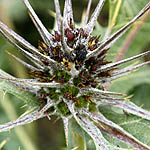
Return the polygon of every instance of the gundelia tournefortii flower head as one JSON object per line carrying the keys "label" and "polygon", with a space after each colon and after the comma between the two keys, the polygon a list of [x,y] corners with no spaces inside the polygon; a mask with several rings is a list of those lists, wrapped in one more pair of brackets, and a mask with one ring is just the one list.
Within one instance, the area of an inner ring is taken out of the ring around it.
{"label": "gundelia tournefortii flower head", "polygon": [[[99,39],[99,35],[95,36],[91,34],[93,30],[100,12],[104,4],[105,0],[99,0],[99,1],[93,13],[89,19],[90,8],[91,4],[91,0],[89,2],[84,22],[80,28],[76,28],[74,23],[71,0],[65,0],[63,16],[62,17],[58,0],[54,0],[55,5],[57,25],[58,29],[50,34],[44,26],[32,8],[28,0],[24,0],[24,2],[31,18],[43,40],[44,41],[38,41],[38,48],[33,46],[23,38],[16,33],[0,21],[0,31],[3,36],[26,57],[31,61],[33,65],[27,63],[12,54],[9,54],[25,66],[30,70],[29,74],[32,79],[23,79],[12,77],[0,69],[0,81],[3,81],[19,90],[23,92],[36,98],[26,101],[32,110],[16,120],[2,125],[0,125],[0,132],[8,130],[17,126],[26,124],[38,119],[49,116],[54,115],[61,117],[64,123],[64,128],[67,147],[69,144],[68,138],[69,126],[69,121],[74,119],[77,123],[93,141],[97,150],[115,150],[119,148],[111,144],[103,134],[104,133],[113,136],[137,149],[144,150],[149,150],[150,147],[145,144],[118,125],[105,117],[100,111],[100,107],[104,105],[116,106],[116,107],[120,108],[126,112],[148,120],[150,120],[150,112],[146,111],[129,101],[126,101],[123,94],[109,91],[105,87],[104,85],[116,79],[126,75],[132,71],[145,65],[150,63],[150,61],[125,67],[119,70],[118,67],[125,63],[144,56],[150,55],[150,51],[145,52],[132,57],[115,62],[107,61],[107,53],[113,45],[131,26],[136,21],[150,9],[150,2],[128,23],[116,32],[100,41]],[[2,89],[7,92],[13,94],[9,89],[1,85]]]}

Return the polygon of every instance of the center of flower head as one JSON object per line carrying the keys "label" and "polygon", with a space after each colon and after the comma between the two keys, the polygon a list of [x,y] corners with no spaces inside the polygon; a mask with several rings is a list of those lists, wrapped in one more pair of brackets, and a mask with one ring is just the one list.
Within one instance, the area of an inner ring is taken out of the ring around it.
{"label": "center of flower head", "polygon": [[[50,46],[48,46],[44,43],[40,41],[38,43],[38,48],[41,53],[50,58],[56,61],[61,66],[61,69],[56,69],[52,74],[50,70],[42,71],[31,71],[29,74],[37,78],[41,82],[56,82],[61,84],[61,87],[55,88],[41,88],[39,92],[39,100],[42,103],[46,103],[49,98],[53,100],[59,101],[61,102],[57,105],[57,109],[61,114],[66,115],[70,113],[66,105],[63,101],[63,99],[72,100],[77,108],[86,107],[91,111],[96,111],[96,105],[92,98],[93,93],[86,92],[82,92],[81,89],[92,88],[100,88],[97,78],[110,76],[110,70],[103,72],[97,73],[96,70],[102,65],[110,63],[104,60],[105,56],[103,55],[108,51],[106,50],[101,53],[96,57],[92,57],[86,60],[86,57],[88,53],[96,49],[99,45],[98,41],[99,37],[90,36],[90,37],[86,34],[82,28],[79,29],[74,27],[70,20],[70,26],[64,30],[64,38],[59,32],[55,31]],[[66,44],[70,51],[68,54],[64,49],[66,48],[62,41],[64,39]],[[42,61],[45,65],[48,62]]]}

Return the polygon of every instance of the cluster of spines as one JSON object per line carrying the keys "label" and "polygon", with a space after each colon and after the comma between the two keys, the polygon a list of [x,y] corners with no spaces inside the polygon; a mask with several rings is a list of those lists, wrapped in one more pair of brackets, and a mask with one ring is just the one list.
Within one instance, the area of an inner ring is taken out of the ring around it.
{"label": "cluster of spines", "polygon": [[[74,55],[68,55],[63,51],[63,47],[61,44],[61,36],[59,32],[55,30],[53,37],[52,42],[51,40],[53,46],[48,47],[44,42],[38,41],[38,48],[39,52],[49,57],[54,60],[58,63],[64,65],[65,69],[61,70],[57,70],[51,74],[48,70],[46,71],[33,71],[29,72],[30,75],[36,78],[41,82],[52,82],[54,81],[58,83],[63,84],[63,88],[59,89],[55,88],[42,88],[39,90],[40,96],[38,100],[42,103],[40,104],[44,104],[46,103],[48,98],[58,101],[62,97],[69,100],[72,100],[77,108],[87,107],[91,111],[95,111],[96,109],[96,103],[93,102],[91,96],[85,93],[83,94],[79,93],[80,89],[83,88],[91,87],[95,88],[98,86],[98,82],[96,81],[96,77],[99,77],[110,76],[110,71],[104,72],[102,72],[95,76],[95,72],[100,65],[104,65],[110,62],[108,62],[104,60],[106,51],[108,50],[103,51],[98,57],[92,57],[84,62],[86,58],[88,51],[93,51],[98,47],[99,43],[99,40],[98,42],[100,36],[96,37],[91,37],[89,38],[87,43],[88,47],[78,41],[85,40],[87,40],[88,35],[86,34],[82,28],[78,29],[77,29],[73,26],[71,20],[70,22],[70,28],[66,28],[64,31],[65,38],[66,42],[69,47],[74,49],[73,51]],[[64,115],[69,115],[67,107],[63,101],[62,101],[57,105],[58,112],[60,112]],[[79,74],[72,79],[71,79],[71,75],[66,71],[70,71],[71,69],[70,63],[74,63],[77,70],[80,70]],[[70,79],[72,80],[72,85],[69,84],[71,83]],[[45,63],[46,64],[47,63],[43,61],[43,63]]]}

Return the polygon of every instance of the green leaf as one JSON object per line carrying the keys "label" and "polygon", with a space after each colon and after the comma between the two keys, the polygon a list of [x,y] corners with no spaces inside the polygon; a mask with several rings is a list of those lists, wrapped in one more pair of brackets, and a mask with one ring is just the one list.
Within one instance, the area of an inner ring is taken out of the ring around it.
{"label": "green leaf", "polygon": [[[6,92],[7,92],[17,97],[22,100],[30,107],[38,107],[39,105],[38,101],[37,100],[34,96],[34,95],[29,92],[27,92],[11,83],[10,83],[7,81],[3,79],[0,79],[0,89],[5,91]],[[7,77],[13,77],[11,76],[3,71],[3,70],[0,69],[0,75]]]}
{"label": "green leaf", "polygon": [[[118,110],[118,108],[109,107],[103,106],[104,107],[100,107],[100,111],[103,113],[106,118],[121,126],[124,129],[135,137],[139,140],[145,144],[150,146],[150,129],[149,131],[150,125],[150,121],[146,120],[136,116],[130,114],[124,113],[124,112],[120,110],[120,113]],[[105,136],[110,142],[111,143],[115,145],[117,144],[118,146],[123,148],[127,148],[131,147],[123,142],[115,138],[112,138],[112,137],[105,134]],[[114,112],[115,108],[117,111]],[[119,113],[117,113],[118,111]]]}
{"label": "green leaf", "polygon": [[[147,44],[150,43],[150,38],[146,38],[144,37],[149,37],[150,33],[150,32],[149,28],[150,24],[148,20],[148,18],[143,24],[141,28],[136,33],[133,38],[131,42],[132,43],[128,45],[127,50],[124,56],[124,58],[130,57],[140,53],[146,50],[149,50]],[[120,11],[118,15],[117,21],[113,31],[114,32],[120,28],[124,25],[136,15],[145,5],[145,4],[149,2],[148,0],[138,2],[138,4],[136,0],[127,0],[123,1]],[[127,35],[130,34],[134,34],[131,32],[136,32],[134,31],[137,26],[138,26],[138,22],[141,22],[141,19],[139,19],[124,36],[119,39],[109,51],[110,56],[111,55],[113,54],[114,55],[110,57],[110,60],[114,60],[114,59],[118,53],[121,49],[123,45],[128,39]],[[116,2],[118,1],[116,0],[115,0]],[[136,2],[136,6],[135,4]]]}
{"label": "green leaf", "polygon": [[144,108],[149,110],[150,108],[150,104],[149,100],[150,96],[150,91],[149,93],[150,89],[150,83],[142,83],[138,85],[137,85],[129,90],[128,95],[134,95],[131,97],[131,101],[135,103],[136,105],[141,106]]}
{"label": "green leaf", "polygon": [[119,92],[126,93],[132,88],[135,86],[136,86],[142,83],[150,83],[150,70],[148,66],[146,66],[142,68],[137,72],[131,73],[131,74],[118,79],[112,82],[110,89],[111,91],[115,91]]}
{"label": "green leaf", "polygon": [[149,1],[150,0],[138,1],[137,3],[137,0],[123,0],[123,2],[120,13],[119,12],[119,17],[118,22],[122,22],[121,23],[125,21],[125,19],[126,21],[128,16],[128,18],[130,17],[134,17],[139,11],[140,10],[145,6],[143,5],[146,5]]}
{"label": "green leaf", "polygon": [[[89,137],[82,129],[75,121],[75,119],[74,121],[73,119],[69,121],[69,127],[68,140],[69,144],[68,142],[68,150],[70,150],[74,148],[77,148],[77,150],[86,150],[87,146],[87,144],[86,146],[87,142],[86,139],[87,141]],[[93,146],[94,148],[94,145]]]}

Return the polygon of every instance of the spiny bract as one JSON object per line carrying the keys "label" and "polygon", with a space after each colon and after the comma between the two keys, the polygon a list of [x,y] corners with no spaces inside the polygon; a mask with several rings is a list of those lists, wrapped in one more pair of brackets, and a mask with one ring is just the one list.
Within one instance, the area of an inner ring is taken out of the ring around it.
{"label": "spiny bract", "polygon": [[36,96],[39,107],[35,111],[24,116],[12,122],[0,126],[0,130],[1,132],[17,126],[32,122],[34,120],[50,115],[59,115],[63,120],[67,144],[68,146],[68,123],[71,118],[74,118],[77,122],[92,138],[97,148],[102,150],[111,149],[118,149],[115,147],[111,147],[107,140],[103,136],[99,129],[100,129],[126,142],[139,149],[148,149],[150,148],[138,140],[119,126],[104,117],[99,111],[98,107],[104,104],[115,105],[128,112],[146,119],[150,120],[150,116],[148,112],[134,105],[130,102],[125,101],[123,98],[116,98],[111,95],[121,95],[123,94],[108,91],[104,89],[104,84],[121,77],[134,70],[146,64],[150,63],[150,61],[121,69],[117,69],[118,66],[135,59],[150,54],[150,51],[116,62],[108,62],[105,58],[107,52],[114,43],[128,30],[131,25],[150,9],[150,2],[127,24],[112,35],[99,42],[99,36],[92,36],[91,34],[105,0],[100,0],[96,8],[88,22],[89,11],[90,11],[91,0],[89,2],[84,22],[81,28],[76,28],[74,24],[71,0],[65,0],[64,12],[62,17],[58,0],[55,0],[56,15],[58,30],[51,33],[49,33],[33,10],[28,0],[23,0],[29,12],[31,18],[41,36],[44,42],[38,40],[38,47],[37,49],[1,22],[0,23],[0,31],[7,40],[11,43],[29,59],[35,66],[28,64],[15,56],[11,54],[9,54],[32,71],[28,73],[35,79],[20,79],[2,76],[0,78],[5,80],[24,90],[32,93]]}

